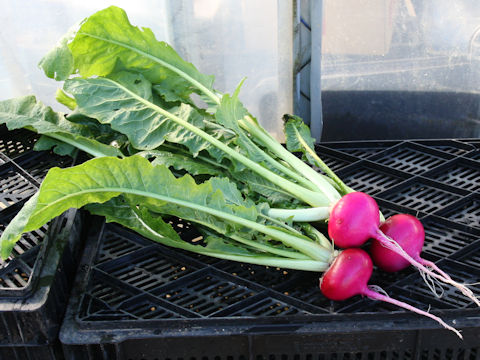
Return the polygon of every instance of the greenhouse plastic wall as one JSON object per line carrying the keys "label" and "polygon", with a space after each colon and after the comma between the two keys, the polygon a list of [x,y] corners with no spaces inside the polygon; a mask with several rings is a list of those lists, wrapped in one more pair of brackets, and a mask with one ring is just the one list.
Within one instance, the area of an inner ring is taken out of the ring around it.
{"label": "greenhouse plastic wall", "polygon": [[[201,72],[216,75],[215,85],[218,91],[232,93],[240,82],[246,77],[239,97],[246,106],[273,135],[282,138],[281,115],[293,112],[292,81],[292,1],[218,0],[138,0],[133,2],[124,0],[113,3],[126,10],[132,24],[151,28],[158,39],[167,41],[187,60],[195,64]],[[36,93],[41,101],[60,110],[60,105],[56,104],[54,95],[58,84],[46,77],[37,66],[39,61],[73,25],[97,11],[110,6],[112,2],[103,0],[77,0],[65,2],[52,0],[35,1],[31,0],[26,1],[2,0],[0,19],[0,99]]]}
{"label": "greenhouse plastic wall", "polygon": [[[296,22],[296,79],[295,109],[314,129],[316,122],[322,121],[318,116],[310,120],[310,107],[320,106],[318,96],[313,95],[312,73],[321,72],[323,126],[321,140],[395,139],[426,138],[478,137],[480,133],[479,96],[479,69],[480,3],[470,0],[451,1],[379,0],[350,2],[346,0],[323,0],[322,17],[311,15],[311,1],[299,0]],[[322,19],[322,60],[313,61],[312,31]]]}
{"label": "greenhouse plastic wall", "polygon": [[[5,99],[25,95],[35,94],[38,98],[48,105],[60,108],[59,104],[55,102],[55,92],[59,85],[53,80],[48,79],[37,65],[42,57],[51,50],[64,34],[73,26],[96,11],[111,5],[110,1],[101,0],[63,1],[46,0],[40,1],[29,0],[25,1],[18,1],[2,0],[1,4],[0,21],[1,25],[0,30],[0,98]],[[125,1],[115,1],[117,6],[124,8],[128,13],[132,23],[153,28],[158,39],[163,39],[167,37],[166,1],[141,0],[133,2]]]}

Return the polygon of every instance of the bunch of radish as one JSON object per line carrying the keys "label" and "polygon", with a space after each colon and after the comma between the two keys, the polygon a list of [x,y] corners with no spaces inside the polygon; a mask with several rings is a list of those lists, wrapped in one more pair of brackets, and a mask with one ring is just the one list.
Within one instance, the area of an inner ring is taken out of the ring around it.
{"label": "bunch of radish", "polygon": [[[31,96],[0,101],[0,122],[11,130],[23,127],[42,135],[34,148],[74,155],[79,149],[93,158],[71,169],[51,169],[37,192],[25,205],[0,236],[0,256],[6,260],[23,233],[37,229],[69,208],[86,206],[89,211],[118,223],[162,244],[222,259],[306,271],[326,271],[319,285],[324,295],[333,300],[344,300],[357,294],[388,302],[432,318],[461,337],[458,331],[433,315],[377,292],[368,284],[374,264],[387,271],[398,271],[411,264],[416,267],[427,281],[442,282],[455,287],[479,306],[479,301],[468,287],[455,281],[434,264],[419,257],[424,240],[424,230],[419,221],[408,215],[395,215],[382,223],[378,206],[371,196],[351,190],[318,156],[308,127],[298,116],[284,115],[285,144],[281,143],[267,131],[243,105],[239,96],[243,80],[231,94],[216,91],[212,76],[203,74],[165,42],[158,41],[151,30],[131,25],[126,12],[114,5],[87,17],[73,32],[69,32],[39,63],[45,74],[63,84],[55,98],[73,112],[69,115],[54,111]],[[173,215],[197,225],[205,239],[204,244],[184,242],[167,221]],[[327,238],[310,223],[328,220],[328,235],[337,247],[345,250],[338,253]],[[372,238],[371,257],[358,247]]]}
{"label": "bunch of radish", "polygon": [[[457,282],[431,262],[419,257],[424,243],[425,234],[423,226],[416,217],[405,214],[396,214],[380,224],[379,208],[374,199],[365,193],[359,192],[352,192],[345,195],[332,207],[328,224],[328,232],[335,245],[346,250],[342,251],[336,258],[320,280],[320,289],[327,298],[338,301],[344,300],[356,295],[362,295],[377,300],[385,301],[433,319],[446,328],[453,331],[462,339],[461,333],[438,317],[407,304],[374,291],[375,287],[367,285],[373,269],[373,262],[379,268],[388,272],[400,271],[411,265],[415,266],[424,276],[449,284],[457,288],[466,296],[480,306],[480,302],[466,285]],[[368,239],[372,239],[370,255],[359,247],[366,243]]]}

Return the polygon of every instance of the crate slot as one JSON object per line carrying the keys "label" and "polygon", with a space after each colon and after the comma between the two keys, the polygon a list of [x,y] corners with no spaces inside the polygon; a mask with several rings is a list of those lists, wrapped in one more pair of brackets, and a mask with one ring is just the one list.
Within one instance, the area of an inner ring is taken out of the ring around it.
{"label": "crate slot", "polygon": [[[325,163],[331,170],[335,172],[359,160],[358,158],[333,150],[323,146],[315,146],[315,150],[318,155]],[[317,167],[316,170],[320,171]]]}
{"label": "crate slot", "polygon": [[297,271],[293,270],[288,270],[243,263],[241,263],[230,261],[226,261],[215,265],[215,267],[236,276],[246,280],[260,284],[267,287],[276,287],[297,276],[296,275]]}
{"label": "crate slot", "polygon": [[[105,316],[107,313],[109,317],[118,315],[117,308],[124,302],[138,294],[138,291],[134,291],[129,287],[119,287],[116,282],[112,282],[107,276],[95,271],[89,282],[88,289],[83,295],[80,306],[82,310],[79,314],[79,319],[87,319],[93,316]],[[122,319],[126,314],[120,312]]]}
{"label": "crate slot", "polygon": [[164,308],[161,302],[157,301],[153,298],[142,294],[129,300],[121,305],[118,309],[130,315],[134,318],[147,320],[154,319],[169,319],[173,318],[184,317],[183,316],[168,309]]}
{"label": "crate slot", "polygon": [[324,297],[321,293],[319,287],[319,280],[322,274],[306,272],[298,272],[295,277],[290,281],[282,286],[278,287],[276,291],[298,303],[300,308],[307,309],[311,313],[321,314],[324,313],[337,313],[360,301],[364,300],[359,296],[340,302],[334,302]]}
{"label": "crate slot", "polygon": [[149,291],[154,290],[161,286],[181,278],[197,270],[195,266],[175,259],[162,254],[161,248],[147,248],[142,251],[136,252],[123,257],[118,258],[116,261],[112,261],[100,267],[104,271],[108,273],[121,281],[129,284],[144,291]]}
{"label": "crate slot", "polygon": [[363,161],[349,167],[343,171],[338,171],[338,176],[343,180],[345,184],[357,191],[365,192],[372,196],[378,193],[386,190],[400,183],[409,177],[410,175],[392,170],[364,161]]}
{"label": "crate slot", "polygon": [[478,150],[473,151],[470,153],[465,156],[471,159],[476,161],[480,161],[480,149],[476,149]]}
{"label": "crate slot", "polygon": [[137,236],[133,236],[133,233],[127,231],[119,226],[111,224],[107,224],[104,229],[103,240],[96,256],[95,263],[98,264],[112,260],[140,249],[146,244],[150,245],[152,241]]}
{"label": "crate slot", "polygon": [[468,232],[459,228],[457,224],[435,217],[431,217],[422,221],[425,231],[425,241],[423,251],[428,254],[433,255],[437,258],[440,259],[454,255],[454,254],[479,239],[479,234]]}
{"label": "crate slot", "polygon": [[24,200],[34,194],[37,188],[18,173],[13,165],[5,164],[0,169],[0,211],[8,207]]}
{"label": "crate slot", "polygon": [[[48,224],[43,226],[39,229],[23,234],[22,236],[15,245],[10,256],[6,261],[6,264],[13,259],[23,255],[24,254],[41,243],[45,236],[48,228]],[[0,221],[0,235],[2,234],[5,228],[17,213],[18,206],[13,206],[8,209],[1,212]],[[2,264],[2,260],[0,260],[0,264]]]}
{"label": "crate slot", "polygon": [[376,156],[371,157],[369,160],[374,161],[379,164],[390,167],[397,170],[416,175],[423,173],[436,167],[444,163],[452,158],[452,155],[424,147],[413,143],[406,142],[387,150]]}
{"label": "crate slot", "polygon": [[[9,266],[0,268],[0,291],[6,290],[11,291],[12,289],[21,290],[25,289],[30,283],[39,249],[33,249],[28,253],[28,257],[24,256],[16,259],[10,259],[5,262]],[[26,262],[30,259],[30,263]],[[3,265],[1,261],[0,265]]]}
{"label": "crate slot", "polygon": [[232,316],[249,316],[262,317],[283,316],[303,314],[309,314],[311,313],[303,309],[298,308],[293,305],[271,297],[268,297],[254,303],[238,311],[233,313]]}
{"label": "crate slot", "polygon": [[155,295],[170,303],[203,316],[209,316],[231,305],[255,295],[259,292],[255,290],[251,289],[244,285],[236,283],[209,272],[202,272],[192,276],[185,282],[179,281],[178,283],[174,283],[170,286],[155,293]]}
{"label": "crate slot", "polygon": [[0,140],[0,152],[12,159],[14,159],[23,154],[28,152],[32,150],[35,143],[38,139],[39,136],[35,133],[30,131],[19,129],[8,131],[5,125],[0,125],[0,132],[1,135]]}
{"label": "crate slot", "polygon": [[440,216],[448,218],[452,221],[470,226],[477,228],[480,228],[480,195],[475,195],[464,199],[460,202],[453,205],[437,213]]}
{"label": "crate slot", "polygon": [[92,288],[91,292],[91,296],[96,298],[102,301],[110,306],[115,308],[117,305],[129,298],[129,295],[122,292],[104,283],[96,283]]}
{"label": "crate slot", "polygon": [[30,153],[23,156],[17,160],[17,164],[28,174],[40,183],[43,180],[47,173],[49,169],[55,166],[56,167],[64,168],[72,165],[73,161],[71,157],[65,156],[59,156],[55,154],[47,152],[36,152],[32,154]]}
{"label": "crate slot", "polygon": [[422,176],[430,178],[442,183],[470,191],[475,192],[480,192],[480,163],[473,161],[469,161],[466,159],[457,159]]}
{"label": "crate slot", "polygon": [[116,308],[112,309],[110,308],[109,304],[106,303],[93,296],[86,294],[83,299],[84,311],[79,318],[83,321],[113,321],[130,320],[134,320],[136,316],[129,314]]}
{"label": "crate slot", "polygon": [[473,268],[480,269],[480,242],[477,242],[477,243],[475,247],[463,252],[457,256],[455,256],[455,260],[467,265]]}
{"label": "crate slot", "polygon": [[421,212],[432,213],[444,208],[449,205],[462,198],[461,194],[453,188],[446,190],[432,183],[416,178],[397,187],[378,194],[376,196],[387,201]]}

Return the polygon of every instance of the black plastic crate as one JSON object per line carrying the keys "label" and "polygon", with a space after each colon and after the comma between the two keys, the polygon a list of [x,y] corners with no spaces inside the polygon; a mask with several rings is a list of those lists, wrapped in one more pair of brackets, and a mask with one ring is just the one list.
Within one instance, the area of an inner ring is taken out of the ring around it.
{"label": "black plastic crate", "polygon": [[480,192],[480,172],[478,164],[478,161],[473,160],[466,158],[457,158],[445,164],[438,167],[433,170],[423,174],[423,176],[440,182],[452,186],[467,190],[473,192]]}
{"label": "black plastic crate", "polygon": [[355,163],[338,171],[337,174],[346,185],[356,190],[365,192],[372,196],[374,196],[383,191],[391,188],[401,183],[411,177],[413,176],[404,172],[389,168],[367,160],[363,160]]}
{"label": "black plastic crate", "polygon": [[454,155],[439,150],[434,147],[430,147],[412,142],[403,142],[369,158],[369,159],[382,165],[388,167],[411,174],[419,175],[440,165],[453,158]]}
{"label": "black plastic crate", "polygon": [[[60,335],[66,359],[190,359],[219,360],[254,359],[258,360],[319,359],[480,359],[480,310],[450,287],[445,290],[443,297],[438,298],[425,287],[419,274],[411,268],[393,275],[375,270],[371,283],[379,285],[391,295],[425,310],[431,305],[432,311],[463,331],[463,341],[431,320],[389,305],[357,297],[344,302],[334,302],[323,297],[318,288],[319,274],[244,264],[208,258],[164,247],[116,225],[104,224],[101,218],[93,216],[85,250]],[[468,141],[452,140],[419,140],[386,142],[324,143],[316,149],[350,186],[373,193],[385,217],[403,211],[419,216],[426,229],[424,258],[437,262],[456,279],[471,283],[480,279],[480,231],[478,227],[478,194],[472,185],[460,186],[455,177],[463,177],[463,171],[448,171],[457,164],[468,167],[468,173],[480,172],[480,163],[469,156],[475,152],[475,145]],[[173,224],[186,240],[196,238],[195,230],[187,223],[175,219]],[[477,219],[477,224],[466,223],[469,214]],[[477,284],[473,289],[479,296],[480,290]]]}
{"label": "black plastic crate", "polygon": [[[56,359],[63,357],[58,338],[58,332],[68,298],[69,291],[78,260],[81,223],[79,211],[71,210],[39,229],[23,235],[14,248],[10,257],[5,261],[0,261],[0,359]],[[49,152],[36,152],[32,150],[38,137],[35,133],[24,130],[7,131],[3,125],[0,129],[0,185],[1,189],[0,200],[0,233],[21,208],[28,198],[36,192],[48,169],[54,166],[64,167],[74,164],[71,158],[58,156]]]}
{"label": "black plastic crate", "polygon": [[39,136],[33,132],[25,131],[24,129],[20,129],[8,131],[5,125],[0,125],[0,154],[3,154],[0,157],[1,162],[5,162],[5,158],[10,159],[15,159],[19,156],[27,152],[31,152],[35,143]]}
{"label": "black plastic crate", "polygon": [[331,142],[327,143],[329,149],[333,149],[350,155],[359,158],[366,159],[395,145],[399,143],[398,141],[364,141],[362,142]]}
{"label": "black plastic crate", "polygon": [[70,211],[50,224],[48,231],[41,243],[20,256],[14,258],[0,270],[0,277],[2,281],[0,300],[0,347],[40,345],[48,344],[55,341],[61,319],[62,313],[65,308],[70,284],[75,264],[75,244],[79,237],[80,223],[76,211]]}
{"label": "black plastic crate", "polygon": [[475,150],[475,146],[464,141],[460,140],[420,140],[415,143],[421,144],[428,147],[449,153],[453,155],[460,156],[464,155],[474,150]]}

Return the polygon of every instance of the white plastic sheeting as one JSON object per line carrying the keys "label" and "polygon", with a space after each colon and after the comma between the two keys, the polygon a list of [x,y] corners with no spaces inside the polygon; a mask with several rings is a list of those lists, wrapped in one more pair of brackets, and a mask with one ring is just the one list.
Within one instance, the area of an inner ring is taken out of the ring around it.
{"label": "white plastic sheeting", "polygon": [[46,77],[37,65],[40,60],[72,26],[93,13],[113,4],[126,10],[132,24],[151,28],[158,39],[167,41],[186,59],[195,64],[200,71],[216,76],[216,87],[219,91],[231,93],[242,79],[246,78],[240,97],[247,107],[271,133],[281,139],[281,115],[292,111],[292,1],[262,0],[139,0],[133,1],[75,0],[71,1],[57,0],[0,0],[0,100],[34,93],[42,101],[58,110],[64,110],[54,99],[54,94],[60,84]]}

